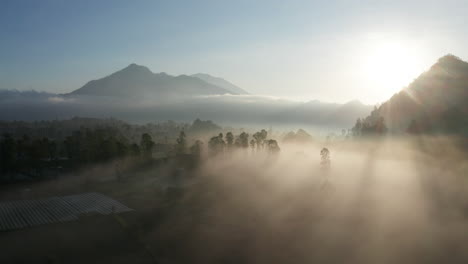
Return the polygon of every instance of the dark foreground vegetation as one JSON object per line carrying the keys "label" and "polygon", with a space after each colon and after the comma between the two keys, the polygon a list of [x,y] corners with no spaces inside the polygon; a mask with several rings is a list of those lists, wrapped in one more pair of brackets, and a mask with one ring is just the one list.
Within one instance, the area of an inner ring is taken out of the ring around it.
{"label": "dark foreground vegetation", "polygon": [[[171,159],[164,163],[149,163],[136,167],[133,159],[122,159],[118,178],[113,162],[95,164],[85,170],[71,171],[61,177],[35,182],[27,182],[3,186],[0,193],[0,200],[30,199],[91,191],[103,193],[136,210],[128,213],[108,216],[83,215],[79,221],[1,233],[0,240],[2,251],[0,263],[316,263],[466,263],[468,256],[466,249],[468,225],[467,155],[452,138],[419,136],[412,138],[389,138],[377,140],[337,140],[328,144],[330,165],[323,167],[320,152],[325,141],[318,140],[314,143],[283,143],[280,152],[274,154],[266,149],[255,150],[238,148],[220,153],[202,153],[196,166],[190,166],[183,157]],[[220,142],[220,135],[211,138],[209,142]]]}
{"label": "dark foreground vegetation", "polygon": [[23,180],[40,180],[53,177],[58,177],[64,173],[86,168],[103,163],[114,162],[117,175],[123,160],[131,160],[137,165],[165,162],[174,158],[184,156],[188,159],[197,160],[204,154],[215,155],[240,149],[253,152],[265,149],[269,152],[278,152],[280,149],[276,140],[268,138],[268,133],[265,129],[254,133],[250,136],[248,132],[230,129],[224,129],[210,121],[195,120],[192,124],[177,123],[172,121],[163,123],[140,125],[133,125],[114,119],[105,120],[82,118],[75,118],[71,120],[32,122],[0,122],[0,131],[3,135],[0,139],[0,182],[15,182]]}

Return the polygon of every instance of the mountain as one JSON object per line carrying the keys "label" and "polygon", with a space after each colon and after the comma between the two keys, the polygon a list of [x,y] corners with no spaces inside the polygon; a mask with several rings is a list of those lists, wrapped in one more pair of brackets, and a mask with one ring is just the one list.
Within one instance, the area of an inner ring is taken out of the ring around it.
{"label": "mountain", "polygon": [[238,94],[236,93],[205,81],[199,78],[185,75],[176,76],[172,76],[165,73],[153,73],[147,67],[134,64],[130,64],[129,66],[106,77],[97,80],[93,80],[89,82],[82,87],[68,94],[69,95],[107,96],[123,97],[127,98],[142,97],[147,98],[162,99],[175,98],[183,96],[213,95],[216,94]]}
{"label": "mountain", "polygon": [[372,127],[376,124],[380,122],[385,125],[389,132],[396,133],[408,132],[411,133],[438,133],[461,134],[468,135],[468,86],[468,63],[453,55],[447,55],[442,57],[427,71],[423,73],[403,90],[393,96],[378,108],[374,109],[369,116],[362,120],[362,126]]}
{"label": "mountain", "polygon": [[206,82],[217,86],[225,89],[233,93],[234,94],[248,94],[248,92],[237,86],[221,78],[202,73],[199,73],[191,75],[192,77],[196,77]]}
{"label": "mountain", "polygon": [[[82,87],[70,93],[63,95],[36,92],[0,91],[0,120],[37,120],[66,119],[76,116],[99,118],[113,117],[132,122],[143,122],[171,120],[182,121],[189,121],[200,118],[213,120],[227,124],[282,125],[297,127],[313,127],[331,129],[339,129],[351,127],[356,118],[364,115],[373,108],[356,101],[345,104],[324,103],[319,101],[299,102],[256,95],[249,95],[243,90],[223,79],[204,74],[172,76],[165,73],[153,73],[146,67],[132,64],[127,67],[108,76],[100,79],[91,81]],[[242,94],[242,96],[233,96],[224,94]]]}

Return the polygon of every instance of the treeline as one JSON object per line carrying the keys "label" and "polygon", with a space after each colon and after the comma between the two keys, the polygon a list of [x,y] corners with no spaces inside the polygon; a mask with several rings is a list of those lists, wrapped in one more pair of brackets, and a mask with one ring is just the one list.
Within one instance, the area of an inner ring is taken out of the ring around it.
{"label": "treeline", "polygon": [[254,133],[249,142],[249,133],[243,132],[236,136],[231,132],[227,132],[225,136],[221,133],[218,134],[218,136],[211,137],[208,143],[208,148],[211,155],[215,155],[234,149],[246,149],[250,148],[252,151],[257,150],[265,150],[271,153],[275,153],[280,151],[280,148],[276,140],[272,139],[267,139],[268,133],[266,130],[262,129],[261,131]]}
{"label": "treeline", "polygon": [[86,165],[100,162],[104,162],[119,158],[130,156],[140,156],[141,150],[141,145],[131,142],[115,129],[107,128],[105,129],[83,129],[74,132],[63,140],[50,139],[46,137],[42,138],[32,138],[27,135],[17,138],[14,137],[10,134],[4,134],[0,140],[0,173],[3,175],[8,175],[12,177],[19,175],[23,175],[32,178],[38,178],[59,172],[66,169],[77,168]]}
{"label": "treeline", "polygon": [[188,131],[194,135],[198,135],[222,129],[210,120],[204,121],[197,119],[191,124],[169,121],[158,123],[150,123],[142,125],[131,124],[115,119],[76,118],[68,120],[38,121],[34,122],[15,121],[9,122],[0,120],[0,179],[29,178],[39,178],[59,174],[65,170],[80,168],[90,164],[104,162],[126,157],[149,158],[153,156],[153,152],[168,154],[173,151],[173,145],[180,131]]}
{"label": "treeline", "polygon": [[[266,130],[262,130],[253,134],[251,138],[245,131],[235,136],[232,132],[211,137],[206,143],[196,137],[204,130],[217,130],[221,128],[210,121],[202,121],[197,119],[190,127],[183,126],[178,132],[170,134],[171,141],[166,137],[154,137],[149,133],[141,133],[138,138],[127,136],[126,131],[114,126],[97,126],[93,128],[86,128],[82,127],[63,138],[41,137],[26,135],[19,136],[14,134],[4,133],[0,139],[0,178],[13,180],[19,176],[31,178],[41,178],[53,175],[57,175],[67,170],[80,168],[89,165],[127,158],[137,159],[143,161],[151,161],[162,156],[168,158],[188,154],[198,158],[204,154],[215,155],[237,149],[265,150],[271,153],[277,153],[280,149],[276,140],[267,139],[268,134]],[[189,140],[185,131],[189,131],[194,135]]]}
{"label": "treeline", "polygon": [[[190,154],[199,156],[206,152],[211,156],[229,152],[238,149],[250,149],[253,151],[265,150],[270,153],[276,153],[280,151],[280,148],[276,140],[272,139],[267,139],[268,133],[266,130],[262,129],[262,130],[253,134],[251,139],[249,142],[249,134],[245,132],[241,132],[239,135],[235,135],[231,132],[227,132],[226,135],[220,133],[216,136],[214,136],[209,139],[207,144],[199,139],[195,140],[194,143],[189,146],[187,140],[187,134],[183,131],[180,132],[173,150],[175,154]],[[148,137],[145,145],[150,148],[156,145],[152,142],[150,137]]]}
{"label": "treeline", "polygon": [[453,135],[464,136],[468,135],[468,119],[466,113],[461,112],[458,108],[455,107],[443,112],[441,118],[439,115],[437,123],[429,117],[411,119],[408,124],[400,124],[401,128],[397,130],[390,131],[386,123],[386,119],[381,114],[380,109],[375,108],[367,118],[363,119],[358,118],[354,126],[351,130],[352,136],[356,137],[375,136],[383,135],[389,133],[400,135],[404,134],[409,135],[434,134]]}
{"label": "treeline", "polygon": [[141,124],[130,124],[120,120],[112,118],[107,119],[87,118],[76,117],[68,120],[51,120],[30,122],[20,121],[0,121],[0,135],[8,134],[15,138],[23,137],[25,135],[31,138],[47,138],[55,140],[63,140],[77,131],[82,131],[85,129],[97,130],[95,129],[109,129],[116,130],[131,142],[139,142],[142,134],[146,133],[150,135],[156,142],[167,143],[174,141],[182,129],[194,136],[198,136],[205,133],[212,133],[221,130],[221,127],[209,120],[205,121],[198,119],[191,123],[181,123],[170,120],[164,122]]}
{"label": "treeline", "polygon": [[378,136],[386,134],[389,131],[385,123],[385,117],[381,116],[376,106],[369,116],[362,120],[358,118],[355,125],[351,130],[352,136],[356,137],[371,136]]}

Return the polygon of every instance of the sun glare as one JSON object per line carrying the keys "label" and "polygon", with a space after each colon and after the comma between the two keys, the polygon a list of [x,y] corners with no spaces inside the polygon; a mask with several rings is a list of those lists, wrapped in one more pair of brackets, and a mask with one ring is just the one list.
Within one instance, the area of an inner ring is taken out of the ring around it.
{"label": "sun glare", "polygon": [[366,51],[366,58],[364,62],[363,68],[366,79],[383,95],[387,98],[400,90],[407,85],[419,75],[422,71],[421,63],[418,59],[417,52],[409,46],[401,42],[384,42],[382,43],[375,43],[375,45]]}

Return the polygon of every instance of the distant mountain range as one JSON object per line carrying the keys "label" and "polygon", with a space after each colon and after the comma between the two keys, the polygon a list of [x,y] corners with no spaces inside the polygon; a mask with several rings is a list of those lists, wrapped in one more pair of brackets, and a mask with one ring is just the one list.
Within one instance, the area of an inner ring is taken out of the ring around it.
{"label": "distant mountain range", "polygon": [[132,122],[143,122],[172,120],[179,121],[192,121],[197,118],[210,119],[218,123],[262,126],[269,125],[279,126],[283,125],[324,130],[350,127],[357,118],[370,112],[372,106],[362,104],[358,101],[352,101],[346,104],[326,103],[318,101],[300,102],[272,98],[265,96],[252,95],[243,89],[221,78],[201,73],[190,75],[171,76],[165,73],[154,73],[146,67],[135,64],[131,64],[125,68],[100,79],[90,81],[80,88],[69,93],[61,95],[41,92],[8,90],[0,91],[0,120],[32,120],[65,119],[76,116],[100,118],[113,117]]}
{"label": "distant mountain range", "polygon": [[103,78],[97,80],[93,80],[87,83],[82,87],[66,95],[108,96],[131,98],[137,97],[164,98],[172,98],[205,95],[228,94],[238,95],[236,94],[248,94],[244,90],[222,79],[205,74],[197,74],[190,76],[186,75],[172,76],[165,73],[153,73],[146,67],[135,64],[131,64],[123,69]]}
{"label": "distant mountain range", "polygon": [[400,133],[404,132],[413,133],[451,133],[468,135],[468,63],[453,55],[447,55],[442,57],[427,71],[423,73],[403,90],[393,96],[387,101],[373,111],[367,117],[362,120],[363,124],[372,125],[382,118],[389,132],[394,133]]}
{"label": "distant mountain range", "polygon": [[91,117],[113,117],[133,122],[165,121],[171,119],[177,121],[192,121],[197,118],[209,119],[222,124],[283,125],[299,127],[321,127],[327,129],[338,129],[351,127],[358,117],[363,117],[360,122],[369,129],[381,127],[383,122],[388,131],[394,133],[447,132],[468,135],[468,63],[452,55],[448,55],[441,58],[427,71],[423,73],[403,90],[396,94],[386,102],[372,110],[373,106],[365,105],[358,101],[352,101],[344,104],[320,102],[316,100],[304,103],[248,94],[245,90],[223,79],[204,74],[172,76],[164,73],[153,73],[146,67],[133,64],[104,78],[91,81],[73,92],[63,95],[32,91],[0,90],[0,120],[19,120],[66,119],[74,116]]}

